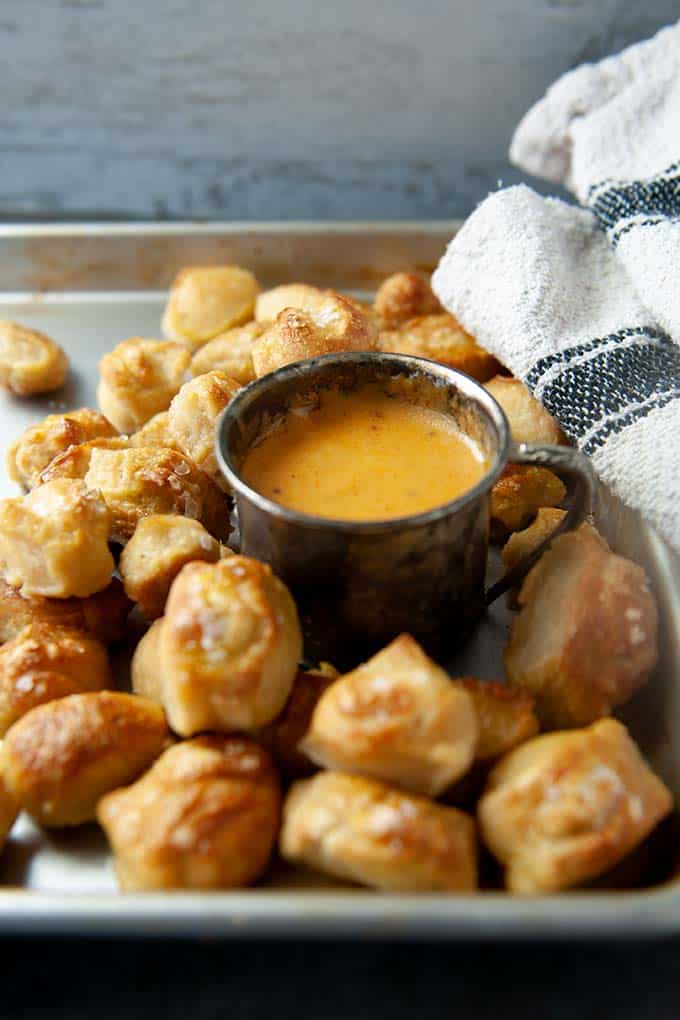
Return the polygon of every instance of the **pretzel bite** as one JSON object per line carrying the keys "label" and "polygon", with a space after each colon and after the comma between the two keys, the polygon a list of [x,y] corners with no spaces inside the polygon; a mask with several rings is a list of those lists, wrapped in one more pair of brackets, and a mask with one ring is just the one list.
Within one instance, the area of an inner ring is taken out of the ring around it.
{"label": "pretzel bite", "polygon": [[7,455],[8,475],[26,489],[31,489],[40,484],[40,474],[55,457],[70,447],[93,439],[116,436],[116,430],[105,417],[94,410],[84,408],[64,414],[50,415],[36,425],[29,427],[10,448]]}
{"label": "pretzel bite", "polygon": [[182,344],[166,341],[134,337],[123,341],[101,359],[99,366],[100,380],[97,392],[97,398],[101,410],[120,432],[127,433],[137,430],[157,413],[167,409],[173,396],[178,392],[190,361],[190,354]]}
{"label": "pretzel bite", "polygon": [[326,299],[326,292],[314,286],[302,283],[294,283],[280,285],[258,295],[255,304],[254,318],[257,322],[272,323],[284,309],[294,309],[308,313],[315,314],[323,309]]}
{"label": "pretzel bite", "polygon": [[178,514],[198,520],[213,534],[224,536],[230,531],[228,499],[210,478],[182,453],[176,449],[147,446],[112,448],[113,440],[98,440],[68,450],[54,459],[41,477],[46,481],[56,478],[81,477],[88,489],[98,491],[109,509],[111,517],[111,540],[124,544],[131,536],[140,520],[152,514]]}
{"label": "pretzel bite", "polygon": [[546,468],[512,463],[507,465],[494,485],[491,494],[491,534],[494,541],[502,541],[508,533],[524,529],[541,507],[554,507],[562,501],[566,494],[566,488],[558,476]]}
{"label": "pretzel bite", "polygon": [[72,694],[103,689],[112,685],[112,679],[107,656],[103,645],[92,636],[76,630],[33,623],[24,628],[18,635],[0,647],[0,737],[4,735],[14,722],[36,706]]}
{"label": "pretzel bite", "polygon": [[346,351],[363,351],[375,348],[377,336],[374,324],[354,300],[329,289],[323,293],[324,300],[315,309],[307,311],[288,307],[282,310],[271,325],[253,344],[252,356],[255,373],[259,377],[290,363],[320,355]]}
{"label": "pretzel bite", "polygon": [[176,515],[151,515],[140,520],[134,533],[122,552],[119,564],[119,570],[128,596],[135,602],[148,620],[153,620],[162,615],[171,585],[183,566],[192,561],[216,562],[223,555],[231,555],[231,552],[214,539],[197,520]]}
{"label": "pretzel bite", "polygon": [[376,292],[373,307],[382,327],[388,331],[418,316],[443,313],[443,309],[433,292],[427,279],[423,274],[415,272],[398,272],[386,278]]}
{"label": "pretzel bite", "polygon": [[228,265],[187,267],[178,274],[172,284],[162,321],[163,332],[169,338],[181,341],[193,348],[197,347],[219,334],[252,319],[259,287],[254,275],[241,267]]}
{"label": "pretzel bite", "polygon": [[170,437],[168,430],[168,410],[156,414],[151,418],[139,429],[128,436],[127,445],[131,447],[147,446],[173,448],[174,444]]}
{"label": "pretzel bite", "polygon": [[555,531],[566,515],[566,511],[557,508],[540,507],[534,520],[527,528],[511,534],[502,550],[502,559],[507,567],[511,568],[525,559]]}
{"label": "pretzel bite", "polygon": [[442,313],[417,316],[404,323],[398,329],[381,331],[378,340],[378,350],[411,355],[437,361],[464,372],[483,382],[495,375],[500,367],[497,360],[475,342],[474,338],[463,329],[453,315]]}
{"label": "pretzel bite", "polygon": [[672,796],[663,783],[648,767],[623,725],[616,720],[604,720],[581,730],[544,735],[531,740],[504,757],[493,770],[477,810],[482,839],[504,866],[506,883],[511,892],[527,894],[551,893],[582,884],[611,868],[640,843],[672,808]]}
{"label": "pretzel bite", "polygon": [[62,386],[68,373],[69,363],[66,354],[57,344],[43,333],[7,320],[0,320],[0,386],[18,396],[27,396],[50,392]]}
{"label": "pretzel bite", "polygon": [[387,891],[404,892],[446,891],[453,892],[474,891],[477,885],[475,831],[473,819],[455,808],[441,806],[425,798],[404,793],[371,779],[335,772],[319,772],[314,777],[294,783],[284,804],[280,851],[284,858],[334,876]]}
{"label": "pretzel bite", "polygon": [[211,371],[221,371],[243,386],[256,379],[252,358],[252,350],[255,340],[267,329],[268,323],[254,321],[219,335],[204,345],[194,354],[190,366],[190,372],[195,377]]}
{"label": "pretzel bite", "polygon": [[513,439],[519,443],[536,443],[559,444],[567,441],[557,422],[531,393],[521,380],[503,375],[498,375],[485,383],[485,387],[497,401],[507,416]]}
{"label": "pretzel bite", "polygon": [[159,618],[154,621],[138,643],[132,659],[130,672],[132,688],[134,693],[160,704],[163,700],[163,674],[160,664],[161,647],[160,642],[163,629],[163,618]]}
{"label": "pretzel bite", "polygon": [[4,777],[4,766],[2,758],[1,743],[0,745],[0,850],[2,850],[7,836],[10,832],[13,826],[19,812],[19,806],[14,796],[7,787]]}
{"label": "pretzel bite", "polygon": [[538,721],[534,712],[534,698],[527,692],[499,682],[483,681],[469,677],[452,681],[456,689],[467,692],[474,705],[478,727],[478,738],[475,749],[475,761],[485,762],[499,757],[538,733]]}
{"label": "pretzel bite", "polygon": [[157,665],[162,701],[172,729],[183,737],[207,730],[253,732],[271,721],[281,711],[290,693],[302,650],[302,638],[296,608],[288,590],[266,564],[236,554],[213,564],[196,562],[186,565],[172,584],[160,633]]}
{"label": "pretzel bite", "polygon": [[109,584],[114,564],[108,545],[110,517],[107,507],[97,493],[88,490],[82,482],[65,479],[58,479],[33,489],[27,496],[0,501],[0,574],[8,584],[28,595],[40,595],[64,598],[71,596],[85,597],[104,588]]}
{"label": "pretzel bite", "polygon": [[453,685],[448,675],[428,657],[410,635],[403,634],[354,671],[340,677],[322,696],[313,714],[309,730],[301,744],[301,750],[318,765],[382,779],[413,792],[436,796],[466,771],[473,761],[478,734],[478,726],[473,701],[464,690]]}
{"label": "pretzel bite", "polygon": [[299,746],[310,725],[311,719],[319,700],[338,675],[334,669],[325,663],[321,670],[298,671],[289,697],[281,713],[263,729],[258,732],[258,739],[271,753],[278,767],[287,776],[298,777],[315,771],[315,765]]}
{"label": "pretzel bite", "polygon": [[13,588],[4,581],[0,579],[0,644],[15,638],[27,625],[37,624],[50,628],[59,627],[83,631],[91,634],[104,644],[110,644],[123,638],[127,618],[132,606],[123,589],[122,583],[116,578],[112,578],[109,585],[101,591],[86,598],[46,598],[39,596],[25,596]]}
{"label": "pretzel bite", "polygon": [[106,793],[137,778],[162,751],[169,734],[162,709],[151,701],[133,695],[107,691],[73,694],[34,708],[13,725],[5,737],[3,752],[7,785],[20,804],[39,824],[49,827],[77,825],[94,819],[97,801]]}
{"label": "pretzel bite", "polygon": [[537,712],[543,728],[562,728],[586,725],[627,701],[648,679],[657,660],[657,609],[643,569],[611,551],[593,528],[581,527],[578,531],[559,536],[528,574],[517,597],[521,610],[515,618],[504,658],[506,672],[510,682],[534,694]]}
{"label": "pretzel bite", "polygon": [[166,750],[147,773],[132,786],[108,794],[98,803],[97,816],[111,843],[119,885],[126,891],[233,888],[253,883],[266,868],[276,840],[280,817],[280,785],[268,754],[250,738],[211,735],[178,744]]}
{"label": "pretzel bite", "polygon": [[215,454],[215,443],[217,419],[241,385],[220,371],[213,371],[202,375],[184,384],[172,401],[168,412],[167,427],[173,446],[179,449],[222,488],[227,488],[218,466]]}

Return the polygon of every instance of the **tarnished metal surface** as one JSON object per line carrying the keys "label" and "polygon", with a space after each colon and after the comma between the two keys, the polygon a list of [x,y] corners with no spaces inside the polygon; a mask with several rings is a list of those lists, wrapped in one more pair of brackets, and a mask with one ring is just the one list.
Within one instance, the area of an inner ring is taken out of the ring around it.
{"label": "tarnished metal surface", "polygon": [[[298,937],[303,935],[401,937],[636,937],[680,932],[680,884],[672,882],[650,890],[585,892],[525,901],[493,892],[470,897],[378,895],[355,889],[337,889],[328,883],[281,869],[273,872],[267,884],[251,890],[207,894],[121,895],[116,892],[103,836],[94,826],[68,832],[42,833],[22,817],[0,859],[0,931],[33,932],[260,935]],[[97,362],[102,353],[130,334],[157,336],[164,297],[158,291],[184,263],[229,260],[246,263],[268,283],[297,278],[366,291],[383,273],[410,265],[433,265],[452,231],[453,224],[392,225],[239,226],[26,228],[0,230],[0,314],[46,331],[65,346],[75,368],[65,390],[48,398],[21,402],[0,394],[0,421],[3,451],[27,424],[52,411],[94,402]],[[660,604],[662,658],[651,684],[628,705],[622,715],[652,763],[680,799],[680,563],[650,528],[608,493],[599,492],[596,521],[614,548],[640,562],[649,574]],[[473,638],[452,662],[452,670],[492,679],[502,677],[501,650],[507,636],[510,616],[502,598],[483,619]],[[5,477],[0,483],[1,496],[14,491]]]}

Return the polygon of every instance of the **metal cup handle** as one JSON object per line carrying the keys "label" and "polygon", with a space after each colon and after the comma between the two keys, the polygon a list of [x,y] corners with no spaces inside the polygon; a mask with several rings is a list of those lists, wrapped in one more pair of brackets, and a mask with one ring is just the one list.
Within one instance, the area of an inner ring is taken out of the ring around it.
{"label": "metal cup handle", "polygon": [[578,527],[590,512],[595,490],[595,478],[589,460],[574,447],[554,445],[513,444],[508,459],[510,463],[527,464],[548,468],[561,478],[567,488],[566,505],[566,515],[555,530],[529,555],[510,569],[485,592],[484,600],[487,607],[508,590],[516,587],[542,555],[546,548],[558,535]]}

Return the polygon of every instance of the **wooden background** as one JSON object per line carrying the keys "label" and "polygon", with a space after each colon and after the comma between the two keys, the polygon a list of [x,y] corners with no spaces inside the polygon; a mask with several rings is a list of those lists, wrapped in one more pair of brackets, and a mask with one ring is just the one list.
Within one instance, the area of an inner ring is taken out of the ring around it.
{"label": "wooden background", "polygon": [[0,61],[2,86],[0,116],[0,219],[119,217],[171,218],[432,217],[463,215],[500,180],[509,183],[519,178],[504,159],[512,126],[555,76],[576,63],[605,55],[677,18],[679,0],[344,0],[342,4],[311,0],[0,0]]}

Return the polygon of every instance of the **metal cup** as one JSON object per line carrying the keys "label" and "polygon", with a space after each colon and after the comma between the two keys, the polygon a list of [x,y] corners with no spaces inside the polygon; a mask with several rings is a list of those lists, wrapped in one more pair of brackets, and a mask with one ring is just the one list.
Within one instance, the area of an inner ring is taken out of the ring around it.
{"label": "metal cup", "polygon": [[[463,642],[489,602],[517,583],[542,552],[543,546],[485,593],[491,489],[508,461],[545,465],[565,479],[568,491],[568,512],[560,531],[577,526],[589,510],[593,484],[587,460],[570,447],[513,445],[506,417],[497,402],[477,381],[458,371],[428,360],[404,355],[369,352],[328,355],[291,364],[257,380],[240,391],[226,408],[218,425],[216,452],[221,469],[235,495],[242,554],[270,563],[274,572],[289,586],[298,604],[309,659],[330,659],[341,668],[353,666],[404,631],[411,633],[435,658],[443,661]],[[318,394],[331,387],[350,390],[369,383],[379,383],[389,392],[453,417],[460,429],[478,442],[490,466],[480,482],[454,500],[422,513],[381,521],[355,521],[329,519],[292,510],[266,498],[245,483],[238,472],[253,444],[294,410],[318,401]]]}

